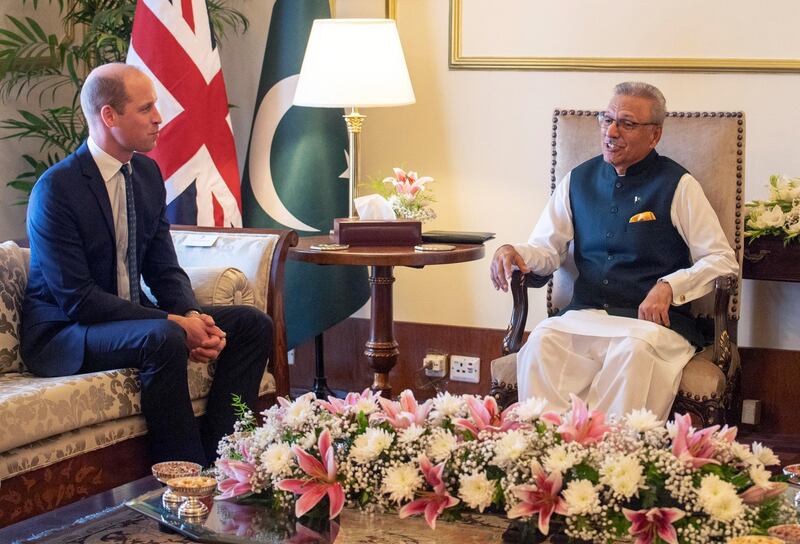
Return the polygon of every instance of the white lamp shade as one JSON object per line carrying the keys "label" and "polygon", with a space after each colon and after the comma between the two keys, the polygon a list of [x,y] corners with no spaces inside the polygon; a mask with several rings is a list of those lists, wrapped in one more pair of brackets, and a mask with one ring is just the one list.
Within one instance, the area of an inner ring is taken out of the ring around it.
{"label": "white lamp shade", "polygon": [[387,19],[320,19],[314,21],[303,61],[294,99],[294,105],[318,107],[374,107],[413,104],[415,98],[395,22]]}

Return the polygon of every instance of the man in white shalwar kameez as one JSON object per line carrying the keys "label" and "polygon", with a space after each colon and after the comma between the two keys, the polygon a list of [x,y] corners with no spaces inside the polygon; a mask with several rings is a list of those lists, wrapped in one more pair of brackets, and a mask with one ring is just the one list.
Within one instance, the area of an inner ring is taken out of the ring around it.
{"label": "man in white shalwar kameez", "polygon": [[532,332],[517,356],[517,377],[520,400],[537,396],[547,401],[549,410],[564,411],[570,407],[570,393],[579,396],[593,409],[620,415],[645,407],[665,420],[677,392],[683,367],[704,342],[690,314],[688,303],[713,290],[715,278],[738,273],[738,263],[715,214],[697,181],[683,167],[654,151],[661,135],[666,106],[662,92],[648,84],[632,82],[617,85],[607,110],[599,115],[602,154],[571,170],[556,188],[527,243],[501,246],[494,254],[490,273],[495,288],[506,291],[513,268],[548,276],[563,263],[572,242],[578,274],[572,302],[560,315],[543,320]]}

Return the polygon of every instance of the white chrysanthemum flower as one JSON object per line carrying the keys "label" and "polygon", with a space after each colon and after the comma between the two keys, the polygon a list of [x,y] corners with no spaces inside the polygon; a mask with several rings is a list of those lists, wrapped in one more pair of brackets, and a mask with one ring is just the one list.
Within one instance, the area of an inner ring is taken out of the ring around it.
{"label": "white chrysanthemum flower", "polygon": [[543,462],[543,466],[548,473],[557,472],[564,473],[580,461],[574,452],[570,451],[563,445],[559,445],[551,448],[548,450]]}
{"label": "white chrysanthemum flower", "polygon": [[293,464],[294,456],[290,445],[284,442],[279,442],[269,446],[260,456],[260,461],[266,471],[271,474],[276,475],[282,474]]}
{"label": "white chrysanthemum flower", "polygon": [[750,460],[752,457],[752,453],[749,446],[738,442],[732,442],[730,445],[730,450],[734,457],[749,464]]}
{"label": "white chrysanthemum flower", "polygon": [[415,465],[409,464],[404,464],[391,467],[387,469],[383,484],[383,493],[388,495],[391,500],[398,504],[404,501],[408,501],[414,498],[415,491],[421,487],[423,482],[421,474]]}
{"label": "white chrysanthemum flower", "polygon": [[531,397],[521,402],[512,410],[517,420],[523,422],[532,422],[538,419],[546,409],[547,403],[545,399],[535,397]]}
{"label": "white chrysanthemum flower", "polygon": [[435,463],[439,463],[448,459],[451,453],[457,447],[457,438],[449,431],[445,430],[435,431],[428,446],[427,453],[428,457]]}
{"label": "white chrysanthemum flower", "polygon": [[404,444],[413,442],[420,438],[425,432],[425,427],[412,424],[412,425],[404,429],[398,431],[398,442]]}
{"label": "white chrysanthemum flower", "polygon": [[645,482],[644,469],[634,453],[629,455],[617,455],[606,459],[603,463],[600,470],[601,477],[600,482],[611,487],[614,492],[628,498],[638,494],[639,490],[646,487]]}
{"label": "white chrysanthemum flower", "polygon": [[394,438],[392,434],[383,429],[377,428],[367,428],[367,430],[356,438],[350,451],[350,455],[352,459],[359,463],[364,463],[372,460],[376,458],[386,449],[392,444]]}
{"label": "white chrysanthemum flower", "polygon": [[667,435],[670,440],[672,440],[676,437],[677,433],[677,426],[674,421],[669,421],[665,423],[665,427],[667,431]]}
{"label": "white chrysanthemum flower", "polygon": [[723,481],[716,474],[711,474],[704,477],[697,492],[698,498],[698,502],[704,511],[713,518],[723,522],[729,522],[743,514],[744,510],[744,506],[743,502],[736,492],[736,488],[731,483]]}
{"label": "white chrysanthemum flower", "polygon": [[459,479],[460,484],[459,493],[459,497],[471,508],[476,508],[482,513],[486,507],[491,505],[495,490],[495,482],[488,479],[485,472],[477,472],[469,475],[462,475]]}
{"label": "white chrysanthemum flower", "polygon": [[314,413],[313,404],[314,395],[303,395],[286,407],[284,415],[283,421],[289,428],[296,429],[300,428],[303,424],[311,418]]}
{"label": "white chrysanthemum flower", "polygon": [[378,405],[373,398],[359,398],[353,406],[352,411],[357,414],[361,412],[368,416],[375,412],[379,409]]}
{"label": "white chrysanthemum flower", "polygon": [[760,463],[765,466],[778,465],[780,462],[778,457],[774,454],[773,450],[768,447],[763,446],[760,442],[752,442],[752,462]]}
{"label": "white chrysanthemum flower", "polygon": [[298,439],[296,443],[301,449],[307,450],[311,448],[317,444],[317,437],[315,431],[311,430]]}
{"label": "white chrysanthemum flower", "polygon": [[767,470],[761,465],[754,465],[750,467],[749,472],[750,477],[754,484],[759,487],[766,488],[770,486],[770,481],[771,473]]}
{"label": "white chrysanthemum flower", "polygon": [[506,433],[495,444],[495,453],[494,464],[502,465],[508,462],[517,460],[528,448],[528,440],[525,432],[518,430],[514,430]]}
{"label": "white chrysanthemum flower", "polygon": [[576,515],[589,514],[598,511],[600,508],[599,496],[596,488],[589,479],[572,480],[562,494],[565,500],[569,515]]}
{"label": "white chrysanthemum flower", "polygon": [[433,400],[433,407],[432,416],[436,419],[440,419],[446,417],[453,417],[459,415],[463,412],[466,405],[463,399],[459,396],[452,395],[448,392],[438,394]]}
{"label": "white chrysanthemum flower", "polygon": [[628,426],[641,433],[648,431],[660,426],[662,423],[654,413],[646,409],[638,409],[630,412],[624,417]]}

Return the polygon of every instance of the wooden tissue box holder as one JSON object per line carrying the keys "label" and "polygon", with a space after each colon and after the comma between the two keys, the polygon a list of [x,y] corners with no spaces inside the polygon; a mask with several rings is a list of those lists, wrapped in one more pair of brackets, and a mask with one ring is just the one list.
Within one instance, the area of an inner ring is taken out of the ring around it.
{"label": "wooden tissue box holder", "polygon": [[422,243],[421,222],[412,220],[360,220],[356,218],[335,218],[333,239],[336,244],[348,244],[352,246],[413,246]]}

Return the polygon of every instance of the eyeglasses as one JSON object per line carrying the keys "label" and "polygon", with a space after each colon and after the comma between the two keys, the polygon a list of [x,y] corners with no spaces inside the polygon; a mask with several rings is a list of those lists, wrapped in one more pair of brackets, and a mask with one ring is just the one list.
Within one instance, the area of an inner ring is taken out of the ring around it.
{"label": "eyeglasses", "polygon": [[654,122],[640,123],[625,119],[616,119],[610,116],[605,112],[600,112],[597,116],[598,122],[603,130],[607,130],[613,123],[617,124],[618,129],[628,132],[632,131],[642,126],[652,125],[656,126],[660,124]]}

